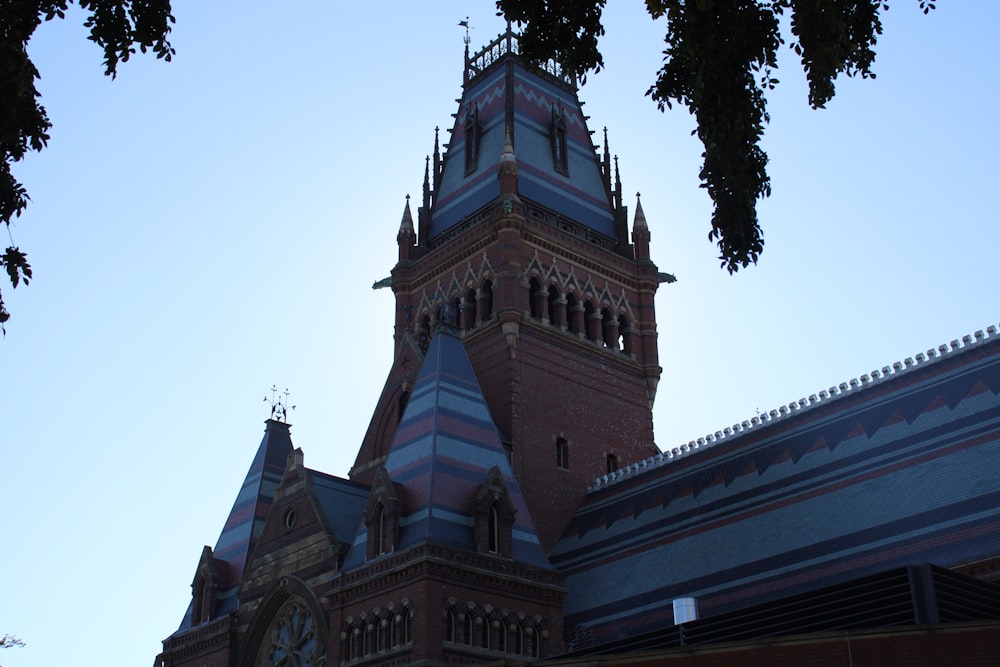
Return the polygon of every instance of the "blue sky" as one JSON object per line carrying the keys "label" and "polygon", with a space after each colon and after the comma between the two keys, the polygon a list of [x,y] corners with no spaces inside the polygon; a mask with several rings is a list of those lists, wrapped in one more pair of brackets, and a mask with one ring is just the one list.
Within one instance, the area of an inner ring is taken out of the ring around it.
{"label": "blue sky", "polygon": [[[402,3],[175,1],[174,63],[140,57],[122,66],[116,82],[103,77],[99,50],[84,39],[81,15],[43,26],[30,46],[53,127],[51,146],[15,169],[34,201],[13,227],[14,242],[28,252],[36,276],[29,287],[3,291],[13,317],[0,347],[8,415],[1,439],[0,500],[6,532],[0,567],[5,576],[0,628],[29,642],[1,656],[8,667],[79,663],[148,664],[182,618],[202,544],[214,544],[263,432],[271,384],[291,390],[293,437],[311,467],[344,476],[364,433],[392,358],[392,295],[369,287],[395,263],[395,237],[406,194],[418,195],[435,125],[449,127],[461,90],[462,18],[470,16],[474,48],[503,30],[490,2]],[[613,3],[606,16],[605,69],[581,90],[593,131],[607,126],[627,192],[641,191],[656,263],[679,278],[657,294],[661,379],[655,410],[656,443],[667,449],[999,322],[994,294],[996,249],[1000,243],[995,160],[1000,151],[995,41],[1000,5],[989,0],[943,2],[926,18],[912,1],[897,0],[887,14],[873,81],[843,80],[827,110],[809,110],[801,71],[786,51],[766,137],[774,195],[758,207],[767,245],[759,265],[729,277],[706,238],[712,208],[697,180],[701,152],[684,109],[662,114],[643,96],[659,65],[663,28],[644,16],[641,2]]]}

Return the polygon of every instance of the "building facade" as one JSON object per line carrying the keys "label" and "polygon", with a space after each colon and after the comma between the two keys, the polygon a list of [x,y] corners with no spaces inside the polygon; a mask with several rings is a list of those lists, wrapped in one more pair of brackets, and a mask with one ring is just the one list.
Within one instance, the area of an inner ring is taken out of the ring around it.
{"label": "building facade", "polygon": [[[407,200],[397,235],[399,258],[390,278],[396,307],[393,363],[348,479],[308,469],[280,414],[271,420],[215,548],[204,547],[192,581],[192,598],[179,628],[166,639],[156,665],[387,665],[510,664],[567,656],[629,651],[628,638],[674,626],[673,599],[695,596],[707,622],[847,582],[925,563],[990,580],[1000,559],[1000,345],[995,328],[795,403],[673,451],[661,452],[653,442],[652,407],[660,375],[654,294],[670,278],[649,260],[650,232],[638,198],[630,220],[606,133],[596,148],[573,83],[553,65],[530,66],[518,56],[516,36],[508,32],[465,60],[463,96],[445,150],[436,136],[415,218]],[[901,623],[941,624],[941,614]],[[989,603],[968,614],[990,617]],[[750,642],[756,635],[732,635],[728,640]],[[987,583],[975,595],[997,596]]]}

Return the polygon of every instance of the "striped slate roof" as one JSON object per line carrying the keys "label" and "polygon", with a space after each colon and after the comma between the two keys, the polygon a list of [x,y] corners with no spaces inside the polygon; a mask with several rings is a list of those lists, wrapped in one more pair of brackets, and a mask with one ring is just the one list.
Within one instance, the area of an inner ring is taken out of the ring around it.
{"label": "striped slate roof", "polygon": [[[507,32],[469,59],[471,77],[467,82],[451,134],[441,176],[431,213],[430,236],[435,237],[458,225],[499,196],[497,169],[507,130],[511,133],[519,170],[518,185],[520,197],[541,205],[609,239],[617,237],[614,213],[595,155],[595,149],[575,87],[569,82],[524,66],[517,54],[517,36]],[[561,113],[566,126],[567,173],[559,173],[553,162],[551,128],[553,113]],[[470,149],[466,129],[466,116],[474,110],[481,128],[476,169],[466,173],[466,151]]]}
{"label": "striped slate roof", "polygon": [[[472,511],[474,496],[493,468],[498,468],[516,513],[513,529],[513,559],[524,564],[549,568],[519,486],[508,461],[498,433],[462,343],[447,332],[439,331],[433,337],[385,463],[389,478],[402,489],[402,511],[397,551],[428,543],[474,552]],[[368,531],[363,521],[343,569],[350,569],[364,563]]]}
{"label": "striped slate roof", "polygon": [[952,567],[997,554],[1000,517],[1000,337],[994,337],[942,359],[854,393],[745,432],[662,465],[598,487],[590,493],[551,556],[552,564],[567,576],[566,625],[610,637],[623,627],[633,632],[672,621],[671,599],[696,596],[705,615],[720,613],[894,567],[925,561]]}
{"label": "striped slate roof", "polygon": [[[213,551],[214,558],[225,563],[225,571],[220,573],[222,579],[217,597],[217,607],[211,617],[217,617],[236,608],[236,591],[241,583],[245,566],[256,545],[274,497],[274,493],[282,478],[288,457],[293,449],[288,424],[268,419],[266,423],[265,433]],[[189,608],[178,631],[189,629],[191,622],[191,609]]]}

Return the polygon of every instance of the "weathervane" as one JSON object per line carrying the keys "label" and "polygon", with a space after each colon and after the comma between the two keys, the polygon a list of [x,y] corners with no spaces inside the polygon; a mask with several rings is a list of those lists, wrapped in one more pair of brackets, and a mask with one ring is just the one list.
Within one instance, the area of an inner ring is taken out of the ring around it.
{"label": "weathervane", "polygon": [[469,18],[468,16],[457,24],[460,26],[465,28],[464,42],[467,48],[471,42],[469,30],[470,32]]}
{"label": "weathervane", "polygon": [[286,387],[282,398],[277,396],[278,391],[275,385],[272,385],[271,391],[272,395],[270,399],[266,396],[263,399],[264,402],[271,404],[271,419],[275,421],[282,422],[286,421],[288,411],[296,409],[294,405],[289,408],[287,405],[287,398],[290,392]]}

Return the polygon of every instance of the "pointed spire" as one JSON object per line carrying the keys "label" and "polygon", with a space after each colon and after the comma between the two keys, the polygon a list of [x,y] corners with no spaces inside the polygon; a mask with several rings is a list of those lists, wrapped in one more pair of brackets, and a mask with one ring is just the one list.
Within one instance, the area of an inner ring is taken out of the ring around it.
{"label": "pointed spire", "polygon": [[609,148],[607,127],[603,127],[603,149],[602,174],[606,189],[611,194],[611,161]]}
{"label": "pointed spire", "polygon": [[637,192],[636,210],[633,223],[632,239],[634,247],[635,259],[649,259],[649,245],[651,237],[641,203],[641,195]]}
{"label": "pointed spire", "polygon": [[399,258],[401,261],[410,259],[415,240],[415,233],[412,215],[410,208],[410,195],[406,195],[406,201],[397,237],[397,242],[399,246]]}
{"label": "pointed spire", "polygon": [[426,209],[430,207],[430,197],[431,195],[429,171],[430,167],[430,156],[425,157],[425,170],[423,182],[423,197],[422,206]]}
{"label": "pointed spire", "polygon": [[648,231],[648,228],[646,220],[641,204],[641,194],[637,192],[636,195],[637,202],[633,225],[633,230],[644,230]]}
{"label": "pointed spire", "polygon": [[441,170],[441,159],[439,139],[439,127],[435,126],[435,135],[433,155],[433,188],[435,192],[437,190],[440,182]]}
{"label": "pointed spire", "polygon": [[614,176],[615,180],[614,191],[614,205],[616,209],[621,209],[622,205],[622,188],[618,164],[618,156],[614,155]]}

